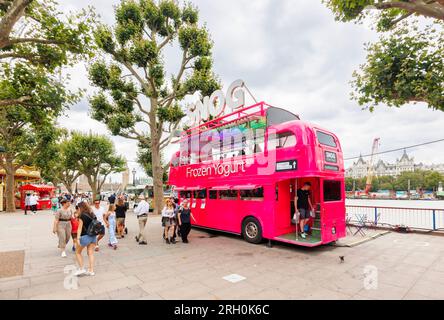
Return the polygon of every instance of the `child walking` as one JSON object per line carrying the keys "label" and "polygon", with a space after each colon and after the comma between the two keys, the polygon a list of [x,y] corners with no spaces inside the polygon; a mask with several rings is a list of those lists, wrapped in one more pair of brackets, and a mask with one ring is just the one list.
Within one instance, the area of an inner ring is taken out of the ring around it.
{"label": "child walking", "polygon": [[109,232],[109,247],[111,247],[115,250],[117,249],[117,245],[118,241],[116,235],[116,214],[115,209],[116,211],[116,205],[114,204],[110,204],[108,210],[108,211],[104,216],[104,220]]}
{"label": "child walking", "polygon": [[73,242],[72,251],[75,252],[77,245],[77,237],[79,221],[79,217],[80,211],[78,207],[76,207],[76,211],[74,213],[71,218],[71,234]]}

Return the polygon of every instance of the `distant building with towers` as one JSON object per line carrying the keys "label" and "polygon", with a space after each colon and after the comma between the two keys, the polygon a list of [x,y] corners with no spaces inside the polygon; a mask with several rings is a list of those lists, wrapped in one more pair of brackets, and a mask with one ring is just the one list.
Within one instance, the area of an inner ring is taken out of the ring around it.
{"label": "distant building with towers", "polygon": [[[379,177],[382,176],[399,176],[403,172],[413,172],[419,170],[425,170],[436,171],[444,175],[444,164],[439,164],[425,165],[421,163],[415,165],[414,157],[409,157],[405,149],[401,158],[397,159],[395,163],[390,163],[379,160],[375,165],[375,175]],[[360,178],[366,177],[367,175],[369,165],[369,161],[365,161],[361,155],[358,160],[352,164],[353,165],[346,170],[346,177],[350,177],[355,179]]]}

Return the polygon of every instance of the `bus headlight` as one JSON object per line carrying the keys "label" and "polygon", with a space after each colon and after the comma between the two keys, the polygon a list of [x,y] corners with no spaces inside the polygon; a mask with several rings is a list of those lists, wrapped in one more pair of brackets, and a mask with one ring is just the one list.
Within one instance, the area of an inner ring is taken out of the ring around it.
{"label": "bus headlight", "polygon": [[331,232],[332,230],[332,234],[336,234],[336,228],[334,227],[332,227]]}

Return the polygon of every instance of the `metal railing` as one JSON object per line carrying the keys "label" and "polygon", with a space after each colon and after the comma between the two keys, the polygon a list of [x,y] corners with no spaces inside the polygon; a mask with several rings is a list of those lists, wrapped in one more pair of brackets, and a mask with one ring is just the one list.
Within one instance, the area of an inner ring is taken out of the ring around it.
{"label": "metal railing", "polygon": [[444,209],[407,208],[389,207],[362,206],[354,205],[347,205],[346,207],[347,221],[352,224],[358,224],[364,221],[370,225],[376,227],[387,227],[404,226],[412,229],[433,231],[444,230]]}

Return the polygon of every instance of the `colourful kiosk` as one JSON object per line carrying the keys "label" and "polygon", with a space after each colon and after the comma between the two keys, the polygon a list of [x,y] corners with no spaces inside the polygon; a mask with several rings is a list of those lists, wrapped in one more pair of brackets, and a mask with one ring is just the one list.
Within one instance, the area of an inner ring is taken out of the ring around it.
{"label": "colourful kiosk", "polygon": [[26,194],[31,193],[37,193],[39,199],[37,205],[37,210],[44,210],[51,209],[51,199],[54,195],[55,186],[45,185],[31,184],[27,184],[19,187],[20,195],[20,208],[24,210],[25,208],[25,200]]}
{"label": "colourful kiosk", "polygon": [[[15,171],[15,191],[16,189],[15,196],[16,194],[15,200],[17,208],[21,207],[21,195],[19,191],[19,186],[24,184],[35,183],[39,182],[41,179],[40,172],[36,168],[32,166],[27,166],[25,165]],[[6,183],[6,174],[4,169],[0,168],[0,211],[5,210],[5,204],[6,202],[4,198],[5,197]]]}

